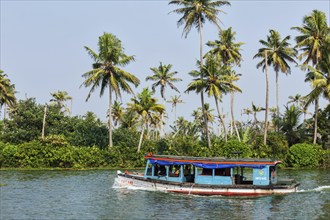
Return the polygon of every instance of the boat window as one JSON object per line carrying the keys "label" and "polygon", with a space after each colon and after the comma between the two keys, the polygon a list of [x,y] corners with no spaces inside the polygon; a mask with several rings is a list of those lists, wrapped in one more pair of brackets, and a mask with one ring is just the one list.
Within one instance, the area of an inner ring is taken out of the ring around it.
{"label": "boat window", "polygon": [[209,169],[203,168],[201,175],[211,175],[212,177],[212,169]]}
{"label": "boat window", "polygon": [[158,175],[161,176],[166,176],[166,170],[165,166],[160,166],[158,171]]}
{"label": "boat window", "polygon": [[215,169],[215,176],[230,176],[230,168],[218,168],[220,169]]}
{"label": "boat window", "polygon": [[192,169],[193,171],[192,166],[191,164],[187,165],[184,165],[184,176],[187,176],[192,174]]}
{"label": "boat window", "polygon": [[152,174],[152,164],[148,164],[147,169],[146,175],[149,176],[153,175]]}
{"label": "boat window", "polygon": [[171,165],[169,168],[169,176],[172,177],[178,177],[180,174],[180,165]]}

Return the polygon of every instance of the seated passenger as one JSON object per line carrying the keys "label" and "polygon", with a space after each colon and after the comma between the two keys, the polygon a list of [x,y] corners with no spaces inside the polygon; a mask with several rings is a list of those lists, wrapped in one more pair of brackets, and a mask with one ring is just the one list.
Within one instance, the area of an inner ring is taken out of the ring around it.
{"label": "seated passenger", "polygon": [[160,166],[158,173],[159,173],[159,176],[165,176],[166,174],[166,170],[165,166]]}

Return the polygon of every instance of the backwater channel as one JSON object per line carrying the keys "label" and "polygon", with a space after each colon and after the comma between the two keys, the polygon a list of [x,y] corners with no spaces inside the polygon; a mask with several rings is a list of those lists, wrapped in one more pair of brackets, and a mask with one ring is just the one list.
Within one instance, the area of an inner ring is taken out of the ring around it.
{"label": "backwater channel", "polygon": [[285,195],[254,197],[196,196],[128,189],[124,189],[113,187],[116,172],[104,170],[72,171],[65,170],[57,171],[20,171],[4,170],[0,171],[0,220],[15,219],[300,219],[330,219],[330,169],[320,169],[318,170],[280,170],[279,176],[287,178],[294,178],[301,184],[297,193]]}

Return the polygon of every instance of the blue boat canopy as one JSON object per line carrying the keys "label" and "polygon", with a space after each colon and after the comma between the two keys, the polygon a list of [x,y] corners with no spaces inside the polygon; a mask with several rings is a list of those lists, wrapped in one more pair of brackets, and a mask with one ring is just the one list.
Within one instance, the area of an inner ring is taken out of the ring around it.
{"label": "blue boat canopy", "polygon": [[230,168],[238,167],[255,168],[262,169],[267,165],[261,164],[253,164],[245,163],[247,164],[241,163],[242,162],[236,164],[234,163],[215,163],[199,162],[183,161],[179,161],[171,160],[173,161],[156,159],[149,158],[149,163],[154,164],[163,165],[161,166],[180,165],[187,165],[191,164],[197,167],[209,169]]}

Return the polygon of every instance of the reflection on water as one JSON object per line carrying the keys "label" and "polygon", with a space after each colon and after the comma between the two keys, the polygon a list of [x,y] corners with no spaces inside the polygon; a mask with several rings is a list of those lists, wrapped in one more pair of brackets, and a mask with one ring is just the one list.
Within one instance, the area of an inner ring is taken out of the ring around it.
{"label": "reflection on water", "polygon": [[244,219],[329,219],[330,211],[330,182],[328,170],[283,170],[280,175],[297,179],[301,184],[298,193],[284,195],[257,197],[244,197],[198,196],[116,188],[112,188],[114,182],[115,172],[109,171],[0,171],[0,188],[1,192],[0,219]]}

